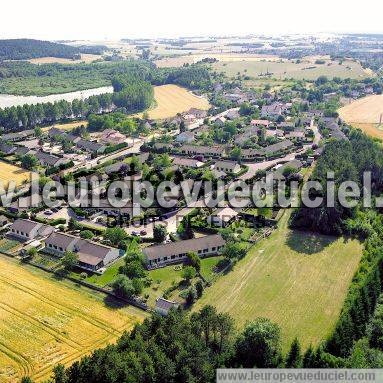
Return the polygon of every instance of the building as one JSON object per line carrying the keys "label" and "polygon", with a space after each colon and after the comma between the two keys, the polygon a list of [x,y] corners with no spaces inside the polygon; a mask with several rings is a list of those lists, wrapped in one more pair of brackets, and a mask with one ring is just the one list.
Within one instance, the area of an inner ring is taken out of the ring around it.
{"label": "building", "polygon": [[265,153],[263,149],[263,148],[258,149],[254,149],[250,148],[251,149],[242,149],[241,156],[242,159],[247,161],[262,160],[264,157]]}
{"label": "building", "polygon": [[54,232],[45,240],[45,251],[56,256],[61,257],[65,254],[66,251],[77,253],[79,262],[78,266],[84,269],[92,271],[96,271],[106,266],[121,256],[119,249],[107,246],[88,240],[64,233]]}
{"label": "building", "polygon": [[31,138],[35,137],[35,133],[34,129],[30,129],[32,130],[24,130],[20,132],[4,134],[1,137],[2,141],[8,141],[13,142],[20,141]]}
{"label": "building", "polygon": [[53,227],[40,223],[26,219],[17,219],[9,228],[8,234],[19,239],[24,240],[30,240],[35,239],[39,237],[43,237],[48,235],[54,231]]}
{"label": "building", "polygon": [[220,254],[225,244],[224,240],[220,234],[216,234],[199,238],[195,238],[177,242],[146,247],[143,251],[146,263],[148,268],[151,269],[165,266],[169,264],[178,263],[182,262],[187,259],[187,254],[191,252],[195,252],[201,257]]}
{"label": "building", "polygon": [[270,121],[268,120],[264,120],[254,119],[256,120],[252,120],[251,123],[252,126],[262,126],[266,128],[268,128],[270,124]]}
{"label": "building", "polygon": [[5,155],[9,155],[15,152],[16,151],[16,147],[8,144],[4,142],[1,142],[0,145],[0,152],[4,154]]}
{"label": "building", "polygon": [[156,301],[155,310],[157,313],[163,316],[164,316],[168,315],[169,311],[173,309],[177,309],[179,307],[179,303],[164,299],[165,298],[159,297]]}
{"label": "building", "polygon": [[104,144],[109,144],[114,145],[124,143],[126,140],[126,136],[119,132],[119,131],[112,129],[107,129],[105,130],[104,130],[99,138],[99,141]]}
{"label": "building", "polygon": [[261,117],[264,118],[269,118],[276,119],[283,114],[283,108],[281,103],[273,103],[271,104],[262,106],[261,111]]}
{"label": "building", "polygon": [[229,207],[225,207],[217,210],[211,215],[207,218],[208,223],[215,226],[221,227],[225,227],[237,217],[238,213],[236,211]]}
{"label": "building", "polygon": [[183,132],[177,135],[176,140],[177,142],[182,143],[186,143],[188,144],[194,141],[195,137],[194,138],[194,133],[189,131],[185,131],[187,132]]}
{"label": "building", "polygon": [[106,148],[106,145],[92,141],[84,140],[85,139],[80,139],[80,140],[76,142],[76,146],[80,149],[92,154],[95,155],[103,154]]}
{"label": "building", "polygon": [[241,169],[240,165],[236,162],[232,161],[228,161],[222,160],[221,161],[217,161],[214,166],[214,169],[220,171],[222,171],[226,173],[230,173],[234,174],[238,173]]}
{"label": "building", "polygon": [[286,152],[295,146],[294,145],[291,141],[288,140],[284,140],[275,144],[270,145],[264,148],[264,152],[268,155],[273,155],[279,153]]}
{"label": "building", "polygon": [[188,145],[184,145],[180,147],[180,152],[183,154],[191,156],[197,155],[211,157],[221,157],[224,153],[224,148],[221,146],[206,146]]}
{"label": "building", "polygon": [[191,168],[196,169],[201,167],[205,164],[204,163],[195,159],[184,158],[180,157],[175,157],[173,161],[173,165],[177,166],[179,168],[183,169],[187,168]]}

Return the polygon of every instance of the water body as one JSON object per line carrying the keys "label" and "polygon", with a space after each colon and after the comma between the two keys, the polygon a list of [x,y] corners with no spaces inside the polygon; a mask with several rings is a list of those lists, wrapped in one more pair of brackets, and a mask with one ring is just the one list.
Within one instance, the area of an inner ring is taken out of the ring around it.
{"label": "water body", "polygon": [[63,100],[70,102],[76,99],[85,99],[91,96],[98,95],[105,93],[113,93],[113,86],[106,86],[102,87],[60,94],[56,94],[45,96],[22,96],[16,95],[0,94],[0,108],[23,105],[26,104],[32,104],[52,102]]}

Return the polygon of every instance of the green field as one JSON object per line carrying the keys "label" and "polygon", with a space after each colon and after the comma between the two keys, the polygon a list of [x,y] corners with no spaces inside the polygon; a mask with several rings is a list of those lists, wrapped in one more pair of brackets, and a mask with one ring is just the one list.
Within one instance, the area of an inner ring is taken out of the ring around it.
{"label": "green field", "polygon": [[281,79],[299,79],[314,80],[323,75],[328,77],[353,78],[358,79],[368,77],[368,75],[363,69],[360,64],[352,61],[346,61],[340,65],[336,62],[326,62],[326,64],[316,64],[304,61],[298,64],[292,61],[247,61],[220,61],[212,64],[212,68],[219,72],[223,72],[229,77],[236,77],[238,74],[250,76],[255,79],[262,79],[267,78],[261,74],[271,73],[270,78]]}
{"label": "green field", "polygon": [[234,270],[219,278],[205,293],[195,306],[195,311],[207,304],[215,305],[219,311],[227,312],[234,317],[238,326],[243,326],[247,321],[260,317],[267,317],[279,324],[282,330],[283,346],[286,351],[293,338],[297,336],[305,348],[311,343],[316,344],[330,333],[338,317],[346,295],[348,287],[356,270],[362,254],[362,244],[357,241],[288,230],[289,213],[285,213],[280,221],[279,228],[267,239],[260,242],[251,249],[248,255],[235,266]]}

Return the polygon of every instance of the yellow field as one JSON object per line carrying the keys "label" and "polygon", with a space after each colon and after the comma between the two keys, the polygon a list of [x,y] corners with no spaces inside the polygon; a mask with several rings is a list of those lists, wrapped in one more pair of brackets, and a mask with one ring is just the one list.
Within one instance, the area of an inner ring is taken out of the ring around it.
{"label": "yellow field", "polygon": [[161,119],[173,117],[178,113],[186,112],[191,108],[195,108],[204,110],[208,110],[210,108],[210,104],[205,98],[197,96],[184,88],[171,84],[154,87],[154,94],[157,106],[149,111],[148,109],[149,118],[154,119]]}
{"label": "yellow field", "polygon": [[372,95],[370,96],[364,97],[344,106],[338,110],[340,117],[349,124],[364,131],[371,136],[383,139],[383,133],[382,126],[379,126],[380,119],[383,114],[383,95]]}
{"label": "yellow field", "polygon": [[78,121],[65,123],[59,124],[54,124],[54,125],[42,128],[43,131],[47,131],[54,127],[58,129],[65,130],[71,130],[82,125],[83,125],[86,127],[88,125],[88,121],[84,120],[85,121]]}
{"label": "yellow field", "polygon": [[215,305],[218,311],[229,313],[240,327],[248,321],[261,317],[269,318],[281,327],[283,348],[287,350],[294,338],[298,337],[303,347],[308,347],[311,342],[315,346],[329,335],[339,316],[347,291],[362,255],[362,245],[359,241],[288,230],[289,212],[285,212],[279,223],[279,228],[268,238],[253,246],[245,258],[238,262],[232,271],[221,277],[210,287],[206,289],[201,299],[197,301],[194,309],[198,310],[205,304]]}
{"label": "yellow field", "polygon": [[52,63],[69,64],[74,64],[83,62],[88,63],[92,62],[102,57],[98,55],[88,54],[81,54],[81,59],[75,60],[65,58],[47,57],[46,57],[31,59],[28,61],[34,64],[48,64]]}
{"label": "yellow field", "polygon": [[85,287],[79,287],[64,281],[55,281],[40,271],[30,270],[10,259],[0,258],[0,383],[10,383],[19,382],[22,376],[28,375],[38,382],[49,378],[53,367],[56,363],[61,363],[67,366],[97,348],[103,347],[107,344],[116,340],[124,330],[130,330],[134,324],[144,319],[145,313],[132,307],[119,308],[106,305],[102,300],[100,295],[92,294]]}
{"label": "yellow field", "polygon": [[24,181],[30,181],[31,174],[32,173],[28,171],[21,168],[5,162],[0,160],[0,180],[3,184],[4,187],[7,187],[10,180],[12,180],[16,182],[16,186],[20,186]]}

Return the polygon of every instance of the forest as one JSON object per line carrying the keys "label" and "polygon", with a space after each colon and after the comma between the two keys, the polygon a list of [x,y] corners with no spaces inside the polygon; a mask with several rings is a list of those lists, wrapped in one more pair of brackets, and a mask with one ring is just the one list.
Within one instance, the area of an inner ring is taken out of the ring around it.
{"label": "forest", "polygon": [[78,48],[63,44],[53,43],[53,42],[30,39],[8,39],[6,40],[0,40],[0,60],[26,60],[34,58],[47,57],[51,57],[75,59],[80,57],[80,51]]}

